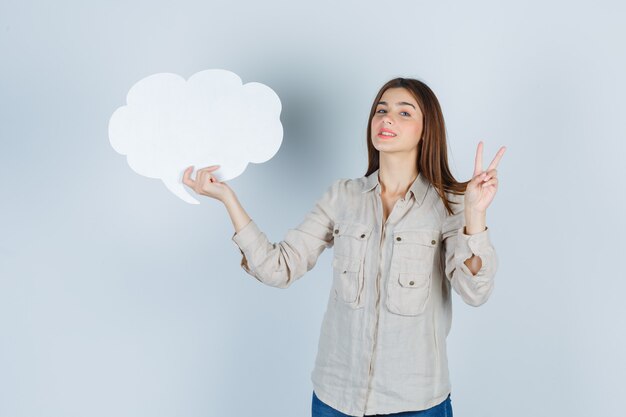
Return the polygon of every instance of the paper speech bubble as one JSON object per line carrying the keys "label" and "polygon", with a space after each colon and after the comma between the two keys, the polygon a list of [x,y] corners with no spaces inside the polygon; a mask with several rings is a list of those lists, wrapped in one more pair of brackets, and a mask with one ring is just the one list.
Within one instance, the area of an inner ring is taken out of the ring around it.
{"label": "paper speech bubble", "polygon": [[212,165],[220,165],[219,169],[211,173],[220,181],[226,181],[242,174],[249,163],[264,163],[276,154],[282,142],[283,128],[280,121],[281,103],[276,93],[266,85],[255,82],[243,84],[241,78],[232,72],[220,69],[211,69],[195,73],[187,80],[174,73],[160,73],[151,75],[134,84],[128,92],[125,105],[115,110],[110,119],[108,129],[110,142],[115,151],[126,156],[128,164],[133,171],[145,177],[160,179],[173,194],[191,204],[200,204],[187,190],[182,182],[183,172],[190,165],[199,168]]}

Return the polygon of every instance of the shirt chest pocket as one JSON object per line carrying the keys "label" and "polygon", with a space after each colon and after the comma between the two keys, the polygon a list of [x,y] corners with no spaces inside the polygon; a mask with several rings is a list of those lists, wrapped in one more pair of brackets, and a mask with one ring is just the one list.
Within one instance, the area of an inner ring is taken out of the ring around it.
{"label": "shirt chest pocket", "polygon": [[372,227],[362,224],[356,223],[337,223],[334,228],[334,251],[332,263],[333,269],[333,289],[335,298],[347,304],[353,308],[359,308],[363,306],[363,296],[365,272],[364,268],[367,245],[372,231]]}
{"label": "shirt chest pocket", "polygon": [[390,312],[401,315],[414,316],[422,313],[430,298],[434,257],[440,237],[439,231],[427,230],[396,230],[394,234],[390,272],[387,288],[387,297],[386,304]]}
{"label": "shirt chest pocket", "polygon": [[332,263],[333,269],[333,288],[335,297],[346,303],[356,307],[361,286],[361,277],[362,265],[360,260],[338,255],[334,255]]}

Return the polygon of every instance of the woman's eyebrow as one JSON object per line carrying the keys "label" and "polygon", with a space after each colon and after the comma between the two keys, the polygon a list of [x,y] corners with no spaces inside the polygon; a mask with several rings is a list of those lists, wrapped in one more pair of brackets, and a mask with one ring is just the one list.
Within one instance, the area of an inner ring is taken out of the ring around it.
{"label": "woman's eyebrow", "polygon": [[[413,104],[406,102],[399,102],[395,104],[399,105],[408,105],[414,108],[415,110],[415,106]],[[383,101],[379,101],[378,105],[387,105],[387,102]]]}

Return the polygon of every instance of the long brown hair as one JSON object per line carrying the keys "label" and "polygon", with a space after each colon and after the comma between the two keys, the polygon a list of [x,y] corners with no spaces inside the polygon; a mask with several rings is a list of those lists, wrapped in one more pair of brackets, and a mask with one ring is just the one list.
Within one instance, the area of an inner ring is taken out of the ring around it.
{"label": "long brown hair", "polygon": [[372,105],[367,126],[368,169],[365,176],[369,175],[379,168],[379,152],[373,145],[371,139],[371,124],[377,105],[385,91],[390,88],[404,88],[416,99],[423,115],[423,129],[422,136],[418,144],[416,165],[418,170],[433,186],[442,200],[448,213],[453,214],[450,204],[456,204],[447,199],[445,192],[449,192],[456,195],[464,194],[469,181],[463,182],[456,181],[449,169],[447,158],[447,145],[444,119],[439,102],[432,90],[423,82],[415,79],[407,78],[395,78],[383,85],[376,96]]}

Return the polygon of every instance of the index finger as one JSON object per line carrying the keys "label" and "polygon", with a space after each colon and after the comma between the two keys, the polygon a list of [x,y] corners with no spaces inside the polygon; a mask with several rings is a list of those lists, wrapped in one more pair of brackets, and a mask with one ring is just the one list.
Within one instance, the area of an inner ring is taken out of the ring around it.
{"label": "index finger", "polygon": [[190,175],[193,170],[193,166],[189,166],[184,172],[183,179],[183,183],[191,187],[193,187],[195,183],[195,181],[191,179]]}
{"label": "index finger", "polygon": [[496,168],[506,149],[506,147],[502,146],[490,164],[488,170],[494,169]]}

